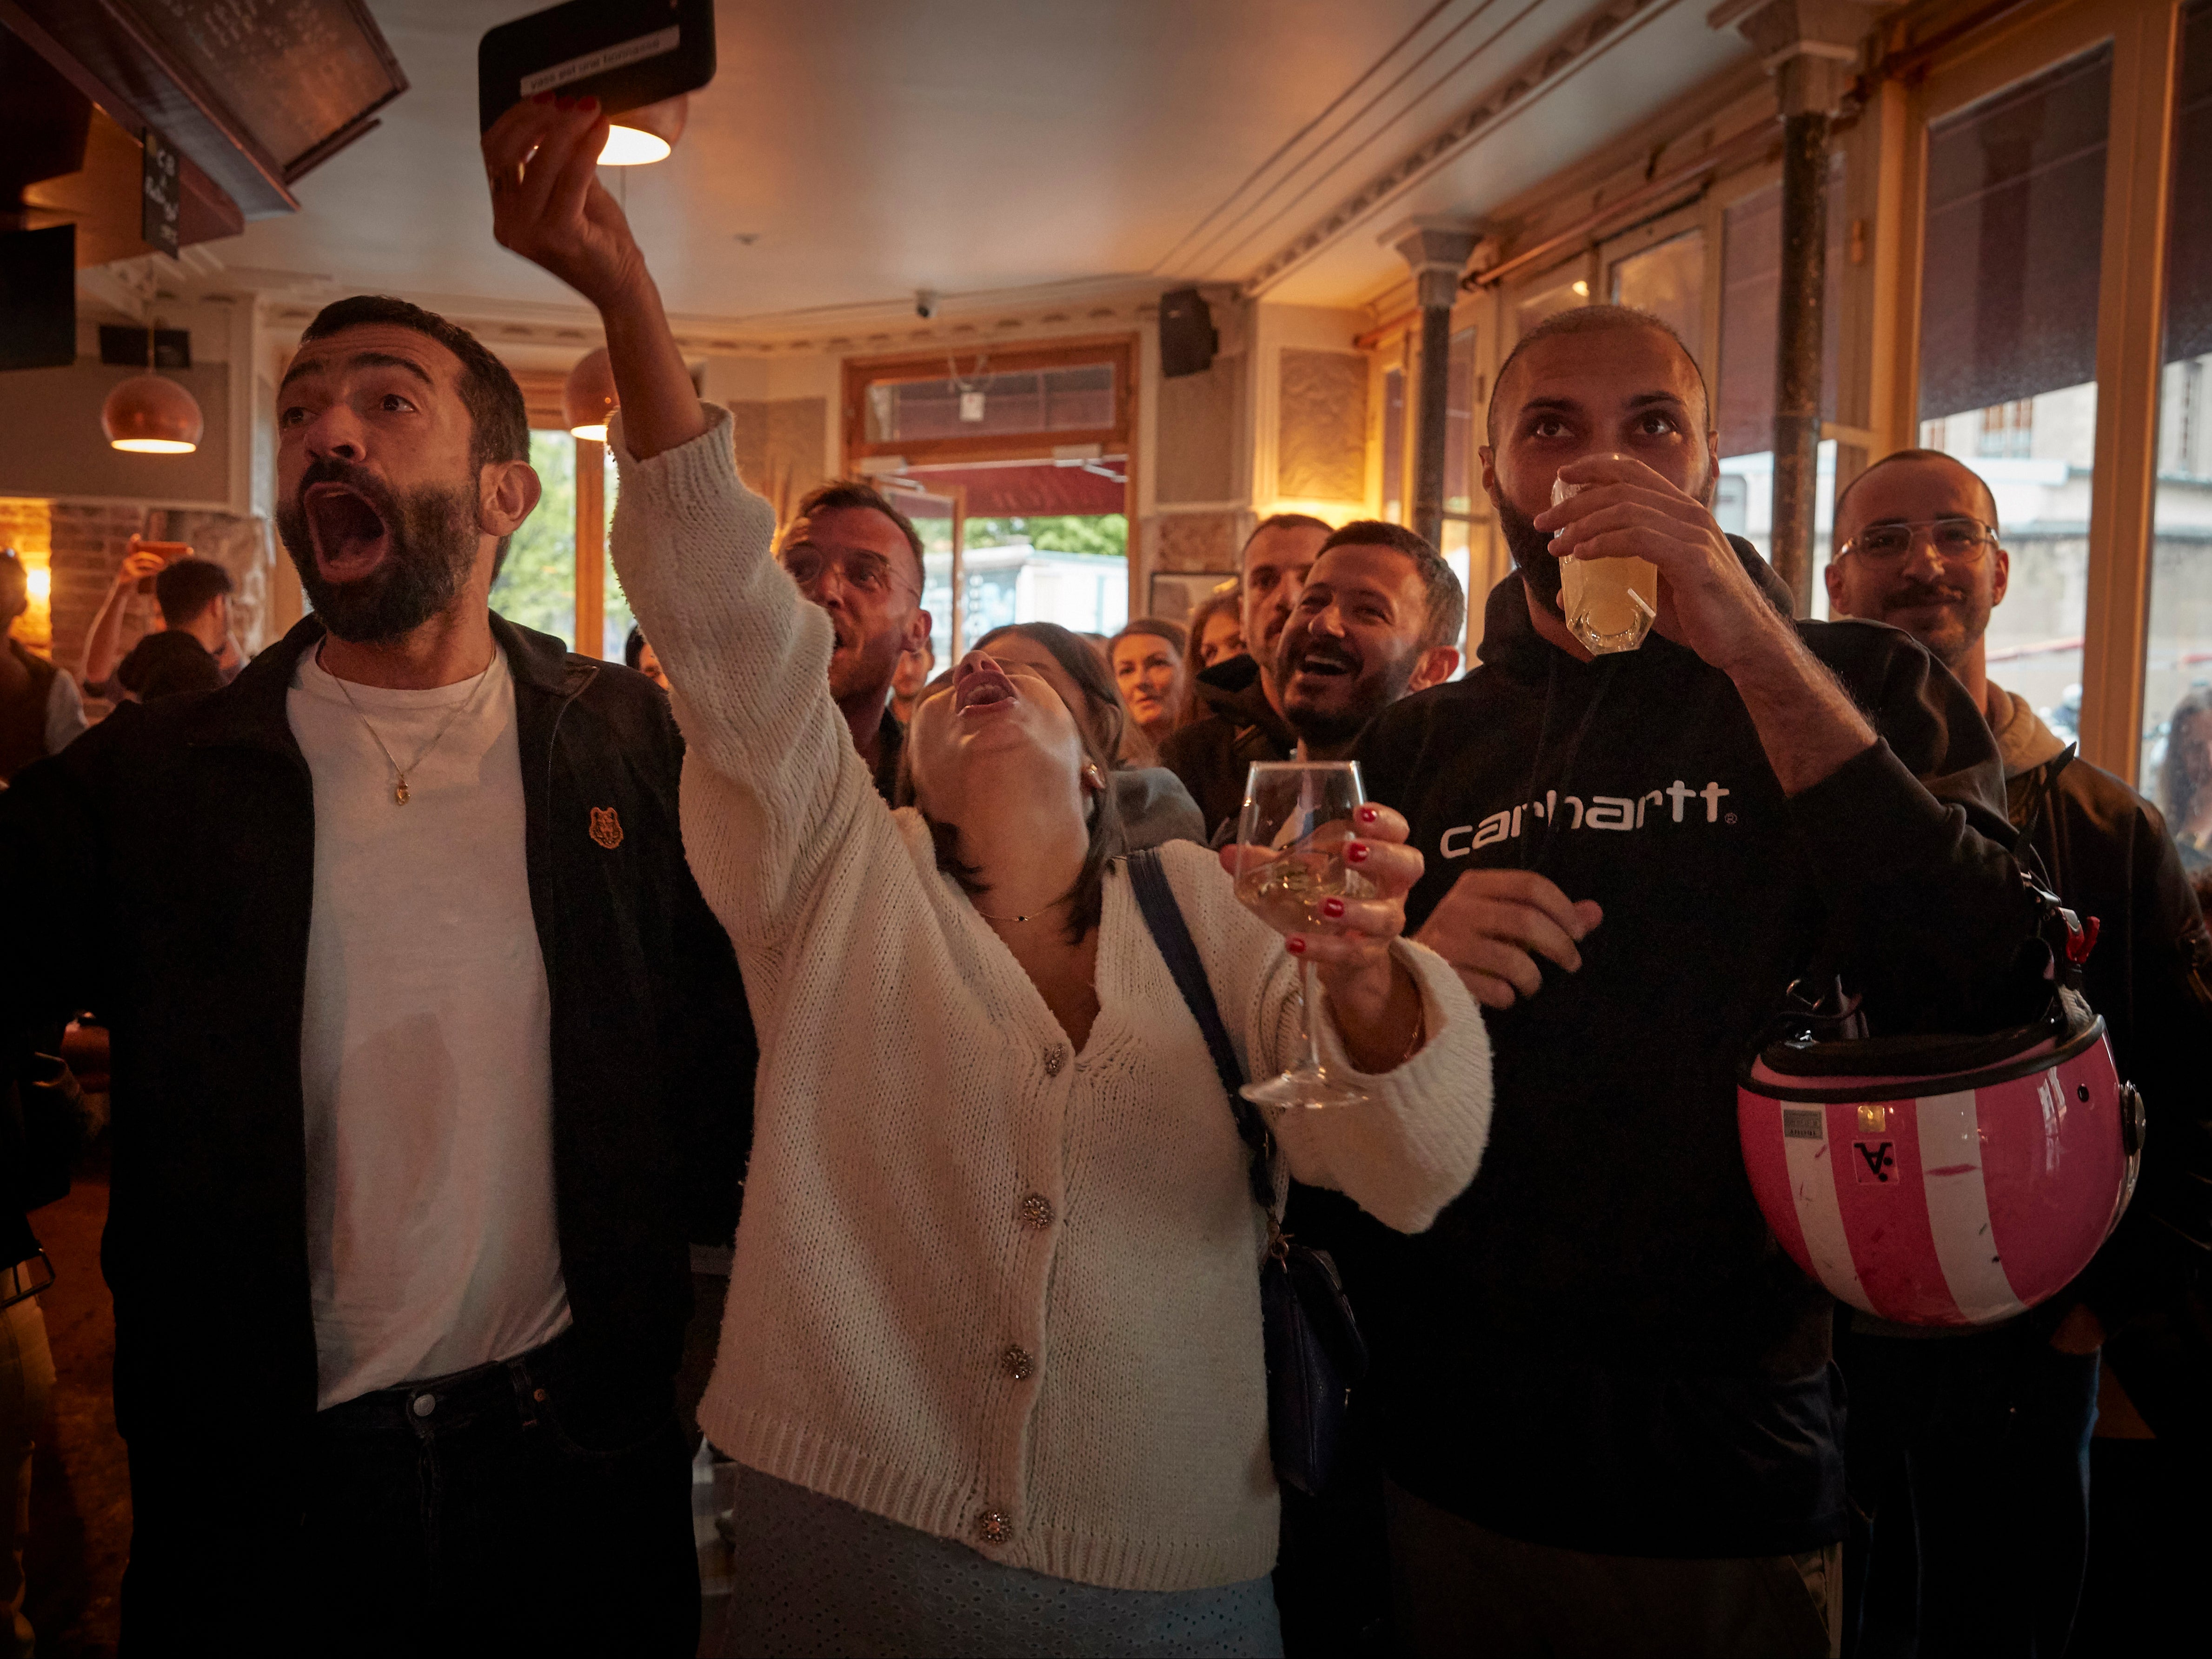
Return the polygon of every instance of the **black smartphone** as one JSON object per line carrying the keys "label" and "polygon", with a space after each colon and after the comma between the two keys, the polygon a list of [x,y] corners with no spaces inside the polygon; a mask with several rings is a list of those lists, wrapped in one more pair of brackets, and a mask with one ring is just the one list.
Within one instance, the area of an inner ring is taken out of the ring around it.
{"label": "black smartphone", "polygon": [[483,35],[478,53],[480,130],[488,130],[510,106],[545,91],[572,97],[595,96],[612,116],[705,87],[716,69],[713,0],[569,0],[492,29]]}

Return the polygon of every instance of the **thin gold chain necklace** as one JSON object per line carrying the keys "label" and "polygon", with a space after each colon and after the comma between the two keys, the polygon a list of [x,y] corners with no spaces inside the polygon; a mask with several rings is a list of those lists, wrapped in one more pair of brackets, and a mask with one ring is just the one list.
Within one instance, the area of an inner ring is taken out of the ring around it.
{"label": "thin gold chain necklace", "polygon": [[[489,681],[494,662],[480,677],[477,687],[453,709],[410,766],[402,769],[368,717],[353,697],[345,680],[333,674],[330,676],[338,685],[344,698],[366,728],[391,767],[395,776],[393,796],[396,805],[405,805],[411,797],[407,780],[408,771],[418,770],[461,714],[471,708]],[[317,666],[321,667],[319,645],[316,653]]]}

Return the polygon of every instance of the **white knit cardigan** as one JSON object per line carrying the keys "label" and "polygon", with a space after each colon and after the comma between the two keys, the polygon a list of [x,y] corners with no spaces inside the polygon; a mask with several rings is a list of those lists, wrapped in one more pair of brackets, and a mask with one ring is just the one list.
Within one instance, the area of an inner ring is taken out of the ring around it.
{"label": "white knit cardigan", "polygon": [[[744,1465],[1022,1567],[1095,1585],[1160,1591],[1235,1583],[1268,1572],[1276,1556],[1278,1501],[1269,1460],[1257,1273],[1266,1231],[1223,1087],[1118,866],[1107,883],[1096,971],[1100,1013],[1079,1055],[1024,972],[936,861],[923,819],[884,807],[826,687],[832,631],[770,556],[774,512],[738,481],[726,413],[707,435],[640,464],[612,434],[621,484],[611,545],[624,589],[670,676],[686,744],[681,815],[691,869],[736,945],[761,1043],[753,1147],[717,1364],[699,1418],[714,1443]],[[1397,948],[1425,993],[1428,1042],[1410,1063],[1366,1083],[1373,1105],[1285,1115],[1277,1127],[1290,1175],[1346,1192],[1391,1227],[1418,1231],[1473,1177],[1488,1132],[1490,1051],[1480,1014],[1439,957],[1407,943]],[[1211,853],[1178,842],[1164,848],[1168,872],[1247,1073],[1269,1074],[1294,1050],[1297,976],[1278,937],[1241,907]]]}

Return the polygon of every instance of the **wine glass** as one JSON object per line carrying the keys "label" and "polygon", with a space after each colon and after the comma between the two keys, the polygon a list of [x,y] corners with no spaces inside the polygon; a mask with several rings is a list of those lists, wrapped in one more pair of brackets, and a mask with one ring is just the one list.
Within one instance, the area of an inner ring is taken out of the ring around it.
{"label": "wine glass", "polygon": [[[1376,890],[1371,880],[1344,862],[1343,848],[1356,836],[1352,816],[1365,798],[1358,763],[1255,763],[1250,769],[1237,837],[1237,897],[1271,927],[1284,933],[1334,931],[1322,917],[1321,904],[1329,896],[1366,897]],[[1304,1053],[1297,1063],[1272,1079],[1246,1085],[1241,1091],[1248,1100],[1267,1105],[1317,1108],[1362,1103],[1370,1099],[1365,1092],[1329,1075],[1320,1059],[1316,1027],[1317,1004],[1312,963],[1302,960]]]}

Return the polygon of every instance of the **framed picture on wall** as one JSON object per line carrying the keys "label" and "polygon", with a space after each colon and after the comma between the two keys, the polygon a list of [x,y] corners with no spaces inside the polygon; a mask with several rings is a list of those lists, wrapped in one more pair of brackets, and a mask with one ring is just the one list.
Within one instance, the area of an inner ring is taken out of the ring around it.
{"label": "framed picture on wall", "polygon": [[1234,571],[1174,572],[1155,571],[1151,576],[1146,614],[1161,620],[1185,623],[1194,608],[1225,583],[1233,584],[1239,579]]}

